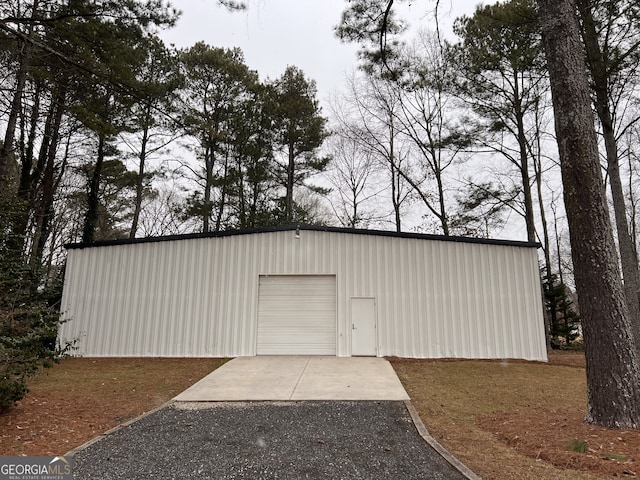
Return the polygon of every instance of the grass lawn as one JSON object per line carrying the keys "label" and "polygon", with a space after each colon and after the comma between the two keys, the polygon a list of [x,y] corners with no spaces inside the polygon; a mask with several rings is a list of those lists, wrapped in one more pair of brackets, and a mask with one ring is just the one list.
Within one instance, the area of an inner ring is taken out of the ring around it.
{"label": "grass lawn", "polygon": [[[640,431],[616,431],[583,425],[586,397],[584,356],[575,354],[551,354],[549,364],[518,362],[390,359],[421,417],[431,434],[464,463],[486,480],[535,479],[593,479],[640,475]],[[4,455],[61,455],[113,427],[163,404],[223,363],[222,359],[107,359],[77,358],[65,360],[31,380],[29,394],[16,408],[0,417],[0,451]],[[571,450],[583,449],[584,454]]]}
{"label": "grass lawn", "polygon": [[61,455],[102,433],[124,422],[163,404],[222,364],[225,360],[214,359],[82,358],[69,358],[49,369],[45,369],[28,383],[30,392],[15,408],[0,416],[0,451],[4,455]]}
{"label": "grass lawn", "polygon": [[[578,353],[551,353],[549,364],[517,362],[481,361],[437,361],[390,359],[428,430],[444,446],[470,468],[484,479],[508,480],[547,479],[589,479],[640,475],[640,431],[618,431],[585,425],[583,419],[586,412],[586,386],[583,355]],[[585,446],[585,453],[574,452],[576,445]]]}

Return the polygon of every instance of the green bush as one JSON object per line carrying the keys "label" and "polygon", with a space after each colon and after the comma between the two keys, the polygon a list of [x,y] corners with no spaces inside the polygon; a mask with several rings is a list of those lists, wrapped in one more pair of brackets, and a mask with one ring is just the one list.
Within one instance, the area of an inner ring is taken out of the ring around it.
{"label": "green bush", "polygon": [[61,296],[61,281],[49,281],[46,289],[40,270],[29,265],[24,255],[20,236],[13,233],[14,215],[19,206],[0,196],[0,413],[8,410],[27,393],[27,379],[44,367],[50,366],[68,352],[74,345],[57,345],[57,334],[60,323],[59,308],[59,300]]}
{"label": "green bush", "polygon": [[24,397],[28,390],[26,384],[28,378],[36,373],[43,367],[50,367],[75,346],[71,343],[63,346],[57,345],[57,334],[60,323],[56,305],[48,305],[39,292],[31,295],[22,302],[16,305],[7,304],[5,297],[0,314],[0,413],[10,409],[16,402]]}

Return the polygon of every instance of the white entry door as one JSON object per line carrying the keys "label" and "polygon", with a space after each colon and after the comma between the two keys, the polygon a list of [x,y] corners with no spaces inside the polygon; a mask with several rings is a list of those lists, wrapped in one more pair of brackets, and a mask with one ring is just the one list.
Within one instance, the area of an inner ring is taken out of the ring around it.
{"label": "white entry door", "polygon": [[377,328],[375,298],[351,298],[351,320],[352,324],[351,337],[351,352],[352,356],[377,356],[377,341],[376,326]]}

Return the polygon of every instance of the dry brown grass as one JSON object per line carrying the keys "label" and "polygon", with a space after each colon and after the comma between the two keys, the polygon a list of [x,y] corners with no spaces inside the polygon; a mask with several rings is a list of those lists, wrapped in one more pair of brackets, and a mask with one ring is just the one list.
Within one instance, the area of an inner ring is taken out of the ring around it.
{"label": "dry brown grass", "polygon": [[[579,354],[552,354],[549,364],[517,362],[463,361],[436,361],[392,359],[392,363],[421,417],[432,435],[464,463],[485,479],[507,480],[572,479],[592,479],[637,473],[640,432],[636,431],[614,431],[582,424],[586,406],[586,391],[583,356]],[[569,452],[567,448],[572,440],[587,440],[590,450],[586,453]],[[611,455],[623,461],[603,458]]]}
{"label": "dry brown grass", "polygon": [[163,404],[222,364],[224,360],[212,359],[172,359],[74,358],[62,360],[61,364],[45,370],[29,383],[30,392],[14,409],[0,416],[0,451],[4,455],[61,455],[112,428],[143,413]]}

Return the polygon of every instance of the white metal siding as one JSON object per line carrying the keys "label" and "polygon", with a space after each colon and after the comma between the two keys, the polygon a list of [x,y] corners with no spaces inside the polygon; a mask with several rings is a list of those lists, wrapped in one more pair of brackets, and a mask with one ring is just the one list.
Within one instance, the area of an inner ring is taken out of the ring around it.
{"label": "white metal siding", "polygon": [[286,276],[261,276],[259,288],[257,340],[256,354],[261,355],[336,355],[336,285],[334,276],[288,275]]}
{"label": "white metal siding", "polygon": [[456,357],[469,358],[521,358],[545,361],[546,356],[537,253],[534,248],[504,245],[468,243],[348,233],[302,230],[298,239],[293,231],[284,231],[87,248],[69,250],[61,311],[69,321],[61,328],[61,338],[82,337],[79,353],[89,356],[235,356],[256,355],[259,275],[330,275],[336,277],[337,356],[351,355],[349,298],[356,297],[376,298],[378,327],[378,355],[426,358]]}

